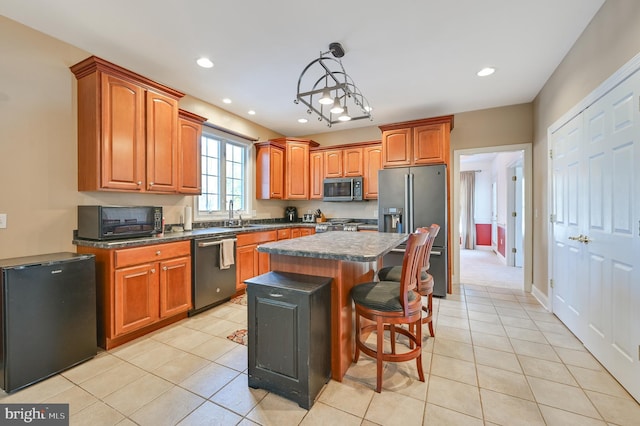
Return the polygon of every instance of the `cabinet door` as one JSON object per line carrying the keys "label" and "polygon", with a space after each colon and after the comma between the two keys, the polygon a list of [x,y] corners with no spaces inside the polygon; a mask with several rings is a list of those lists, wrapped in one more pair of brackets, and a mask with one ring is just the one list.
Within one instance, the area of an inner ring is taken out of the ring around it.
{"label": "cabinet door", "polygon": [[194,121],[181,118],[179,120],[179,147],[178,152],[179,158],[178,181],[178,192],[185,194],[193,194],[197,195],[201,194],[201,140],[202,126]]}
{"label": "cabinet door", "polygon": [[252,244],[236,248],[236,290],[240,290],[246,287],[244,281],[257,275],[258,275],[258,259],[257,244]]}
{"label": "cabinet door", "polygon": [[382,149],[381,145],[365,147],[363,153],[363,188],[364,192],[363,197],[365,199],[378,199],[378,172],[382,167]]}
{"label": "cabinet door", "polygon": [[159,282],[160,296],[159,294],[160,306],[160,318],[172,316],[179,313],[188,311],[191,307],[191,257],[181,257],[159,263],[159,271],[160,277]]}
{"label": "cabinet door", "polygon": [[324,178],[338,178],[343,177],[343,150],[332,150],[330,151],[324,151]]}
{"label": "cabinet door", "polygon": [[151,324],[157,321],[159,317],[159,299],[157,262],[129,267],[115,270],[114,330],[116,336],[130,332]]}
{"label": "cabinet door", "polygon": [[147,191],[173,193],[177,192],[177,181],[178,159],[177,149],[178,141],[178,101],[172,98],[152,91],[147,91],[146,98],[146,141],[147,187]]}
{"label": "cabinet door", "polygon": [[282,199],[284,195],[284,147],[268,144],[256,145],[256,199]]}
{"label": "cabinet door", "polygon": [[309,199],[309,145],[300,143],[287,142],[286,153],[286,195],[285,199]]}
{"label": "cabinet door", "polygon": [[302,228],[293,228],[291,231],[291,238],[297,238],[302,236]]}
{"label": "cabinet door", "polygon": [[414,164],[441,164],[445,163],[446,155],[449,148],[448,139],[445,138],[449,131],[445,132],[445,127],[449,124],[432,124],[430,125],[418,126],[413,129],[413,156]]}
{"label": "cabinet door", "polygon": [[[107,189],[137,191],[144,190],[145,180],[145,140],[144,89],[132,83],[110,75],[101,74],[102,126],[101,153],[102,161],[100,169],[100,188]],[[84,160],[99,163],[101,158],[92,158]],[[82,190],[90,190],[98,188],[78,188]],[[84,179],[79,179],[80,184]]]}
{"label": "cabinet door", "polygon": [[363,176],[363,148],[350,148],[348,149],[344,149],[343,153],[344,167],[344,171],[343,173],[345,177],[356,177]]}
{"label": "cabinet door", "polygon": [[382,131],[382,142],[383,164],[384,167],[407,166],[411,164],[412,146],[411,140],[412,134],[410,128],[401,129]]}
{"label": "cabinet door", "polygon": [[324,152],[312,152],[310,155],[310,173],[311,177],[310,188],[310,199],[322,199],[323,195],[324,164]]}

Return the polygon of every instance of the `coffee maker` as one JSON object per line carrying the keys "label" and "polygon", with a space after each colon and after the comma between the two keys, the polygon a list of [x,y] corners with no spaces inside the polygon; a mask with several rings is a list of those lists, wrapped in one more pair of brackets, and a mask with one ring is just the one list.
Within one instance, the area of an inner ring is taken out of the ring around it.
{"label": "coffee maker", "polygon": [[287,206],[289,207],[285,207],[284,218],[286,222],[297,222],[298,220],[298,215],[297,208],[293,206]]}

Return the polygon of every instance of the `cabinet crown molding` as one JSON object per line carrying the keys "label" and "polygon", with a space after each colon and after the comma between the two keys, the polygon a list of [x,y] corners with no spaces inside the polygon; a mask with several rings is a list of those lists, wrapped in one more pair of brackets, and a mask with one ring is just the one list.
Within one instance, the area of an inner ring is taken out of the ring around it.
{"label": "cabinet crown molding", "polygon": [[79,79],[97,71],[106,71],[111,74],[137,84],[142,85],[151,90],[160,91],[164,94],[178,100],[186,94],[152,80],[148,78],[119,66],[96,56],[91,56],[69,68],[78,79]]}
{"label": "cabinet crown molding", "polygon": [[434,124],[450,123],[450,129],[448,130],[453,130],[454,126],[454,115],[445,115],[447,116],[442,116],[422,119],[382,125],[378,127],[382,131],[394,130],[402,128],[406,128],[425,125]]}

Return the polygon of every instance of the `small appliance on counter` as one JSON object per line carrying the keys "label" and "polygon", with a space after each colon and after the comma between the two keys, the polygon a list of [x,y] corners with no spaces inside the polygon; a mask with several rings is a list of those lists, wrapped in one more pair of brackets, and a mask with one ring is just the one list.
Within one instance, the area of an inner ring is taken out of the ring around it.
{"label": "small appliance on counter", "polygon": [[298,220],[298,215],[297,208],[293,206],[287,206],[285,209],[284,215],[285,221],[290,222],[297,222]]}
{"label": "small appliance on counter", "polygon": [[309,210],[308,209],[307,213],[303,214],[303,223],[314,223],[316,219],[316,215]]}
{"label": "small appliance on counter", "polygon": [[154,206],[138,206],[132,207],[85,205],[78,207],[78,238],[94,240],[108,240],[125,239],[139,237],[149,237],[163,232],[164,228],[162,207]]}

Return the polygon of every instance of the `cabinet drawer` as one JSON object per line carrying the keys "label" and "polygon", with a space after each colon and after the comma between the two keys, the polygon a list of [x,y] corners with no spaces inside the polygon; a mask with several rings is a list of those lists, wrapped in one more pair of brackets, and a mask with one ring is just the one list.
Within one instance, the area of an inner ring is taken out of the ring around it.
{"label": "cabinet drawer", "polygon": [[281,229],[277,230],[277,240],[287,239],[291,238],[291,228],[287,228],[285,229]]}
{"label": "cabinet drawer", "polygon": [[257,244],[266,242],[275,241],[277,240],[277,234],[276,229],[272,231],[265,231],[242,234],[237,234],[237,247],[253,244]]}
{"label": "cabinet drawer", "polygon": [[181,241],[172,243],[158,244],[147,246],[123,249],[115,251],[115,268],[119,268],[148,262],[168,259],[181,256],[190,256],[190,241]]}

